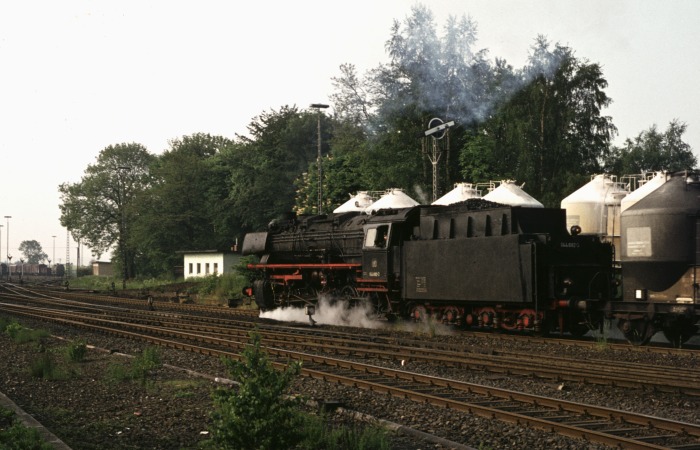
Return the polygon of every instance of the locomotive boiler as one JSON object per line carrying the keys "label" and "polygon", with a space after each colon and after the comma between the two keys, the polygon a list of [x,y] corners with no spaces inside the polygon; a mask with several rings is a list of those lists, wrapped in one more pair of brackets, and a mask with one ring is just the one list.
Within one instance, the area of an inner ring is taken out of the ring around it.
{"label": "locomotive boiler", "polygon": [[420,320],[429,315],[445,323],[481,328],[532,331],[567,331],[580,336],[601,321],[601,305],[610,300],[612,281],[612,246],[593,236],[578,235],[567,230],[565,210],[501,205],[480,199],[471,199],[451,205],[422,205],[374,210],[372,214],[348,212],[316,216],[289,216],[270,224],[267,231],[247,234],[243,244],[243,253],[260,257],[260,263],[248,265],[259,274],[252,286],[256,301],[263,310],[293,304],[313,304],[321,294],[336,299],[369,303],[375,311],[391,319],[398,316]]}

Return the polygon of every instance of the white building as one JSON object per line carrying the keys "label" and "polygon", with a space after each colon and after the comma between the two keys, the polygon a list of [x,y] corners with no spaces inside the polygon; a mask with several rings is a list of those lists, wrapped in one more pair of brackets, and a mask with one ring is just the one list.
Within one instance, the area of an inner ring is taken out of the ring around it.
{"label": "white building", "polygon": [[183,252],[184,256],[184,279],[195,277],[203,277],[213,275],[222,275],[234,272],[234,268],[239,262],[241,257],[239,253],[224,252],[213,250],[207,250],[203,251],[189,251]]}

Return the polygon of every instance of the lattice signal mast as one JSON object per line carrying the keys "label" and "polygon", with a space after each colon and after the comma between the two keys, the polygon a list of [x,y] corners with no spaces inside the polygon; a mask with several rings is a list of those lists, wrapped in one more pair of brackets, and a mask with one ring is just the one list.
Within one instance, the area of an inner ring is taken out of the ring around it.
{"label": "lattice signal mast", "polygon": [[[433,182],[432,191],[433,196],[432,201],[437,200],[439,192],[438,181],[438,163],[442,154],[442,149],[440,148],[439,141],[449,133],[449,128],[455,125],[455,121],[450,121],[446,123],[442,120],[438,118],[434,118],[429,121],[429,129],[424,132],[426,138],[431,137],[432,148],[430,154],[424,147],[424,151],[432,164],[432,172]],[[445,146],[449,147],[449,136],[444,145]]]}

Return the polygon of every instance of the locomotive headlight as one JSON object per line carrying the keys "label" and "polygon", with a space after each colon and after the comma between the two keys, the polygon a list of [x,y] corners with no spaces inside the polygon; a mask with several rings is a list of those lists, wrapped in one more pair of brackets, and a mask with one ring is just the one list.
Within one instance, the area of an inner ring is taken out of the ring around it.
{"label": "locomotive headlight", "polygon": [[567,277],[563,279],[562,284],[567,287],[573,285],[573,280],[569,277]]}

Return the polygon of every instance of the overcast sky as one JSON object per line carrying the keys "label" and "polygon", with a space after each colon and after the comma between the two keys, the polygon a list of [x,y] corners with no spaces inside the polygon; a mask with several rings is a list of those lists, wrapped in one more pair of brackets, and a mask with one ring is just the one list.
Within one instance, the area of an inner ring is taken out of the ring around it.
{"label": "overcast sky", "polygon": [[[305,1],[259,0],[255,2],[219,1],[26,1],[0,0],[0,225],[3,261],[7,252],[7,214],[10,218],[9,253],[19,259],[18,245],[24,240],[37,240],[51,259],[66,262],[66,230],[60,227],[58,184],[79,182],[85,170],[103,148],[117,143],[134,142],[142,144],[152,153],[161,153],[172,139],[199,132],[230,137],[246,133],[246,127],[259,113],[291,104],[303,108],[314,102],[328,102],[332,90],[331,77],[338,76],[341,63],[354,63],[360,74],[388,60],[384,50],[394,20],[404,20],[417,2],[406,0]],[[515,67],[522,67],[538,33],[572,48],[577,57],[601,64],[609,86],[606,91],[614,103],[605,112],[619,129],[618,144],[655,124],[663,131],[674,117],[689,124],[685,139],[698,155],[700,144],[700,90],[696,85],[700,71],[700,1],[692,0],[530,0],[434,0],[422,2],[433,11],[440,32],[449,15],[470,15],[479,25],[477,48],[488,48],[490,57],[504,58]],[[70,259],[75,262],[75,244],[71,242]]]}

